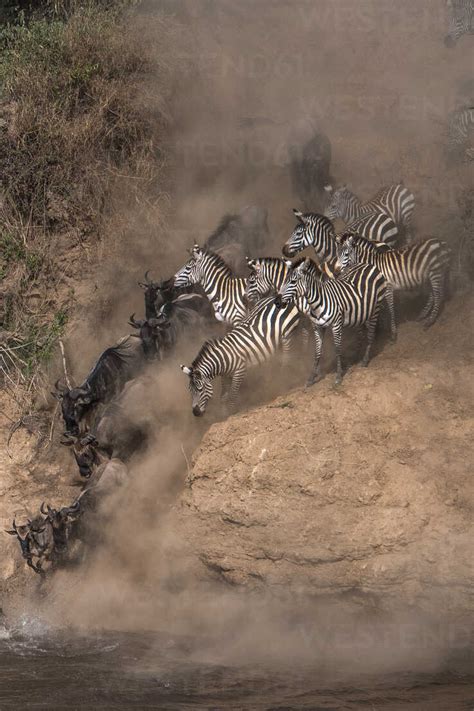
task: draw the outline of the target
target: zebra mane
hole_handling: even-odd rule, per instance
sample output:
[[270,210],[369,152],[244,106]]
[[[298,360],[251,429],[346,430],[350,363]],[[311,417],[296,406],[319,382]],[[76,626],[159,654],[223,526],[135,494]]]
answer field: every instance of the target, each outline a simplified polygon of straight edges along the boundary
[[220,255],[206,247],[202,247],[201,249],[206,256],[211,258],[217,264],[215,265],[226,271],[226,274],[231,277],[235,276],[235,275],[232,269],[225,261]]
[[351,237],[358,243],[361,245],[378,252],[392,251],[392,247],[384,242],[379,242],[372,240],[370,240],[356,233],[344,233],[341,237],[341,244],[343,245],[346,238]]

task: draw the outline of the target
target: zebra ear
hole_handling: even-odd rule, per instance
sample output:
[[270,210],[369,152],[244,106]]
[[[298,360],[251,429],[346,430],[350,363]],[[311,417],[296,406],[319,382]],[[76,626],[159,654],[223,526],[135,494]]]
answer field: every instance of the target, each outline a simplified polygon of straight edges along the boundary
[[180,367],[183,372],[187,375],[190,376],[192,373],[192,368],[190,368],[186,366],[181,364]]
[[291,268],[293,264],[291,260],[285,260],[285,265],[289,268]]
[[324,190],[329,193],[333,192],[333,186],[329,184],[324,186]]
[[255,269],[256,267],[256,260],[252,258],[246,257],[246,261],[247,265],[250,269]]
[[302,212],[294,208],[293,207],[293,212],[294,214],[300,222],[304,222],[304,216]]

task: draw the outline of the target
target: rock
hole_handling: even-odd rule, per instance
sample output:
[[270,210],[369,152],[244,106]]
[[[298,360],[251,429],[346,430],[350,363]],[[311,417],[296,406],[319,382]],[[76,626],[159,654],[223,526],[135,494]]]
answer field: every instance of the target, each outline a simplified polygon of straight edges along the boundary
[[462,346],[448,332],[457,325],[446,317],[428,335],[438,346],[430,349],[419,343],[419,330],[413,323],[403,328],[397,346],[389,346],[364,370],[355,366],[337,390],[333,386],[333,372],[310,390],[290,393],[270,404],[211,426],[196,453],[180,504],[176,509],[176,528],[200,577],[250,589],[290,590],[311,595],[343,595],[392,608],[402,603],[434,610],[458,611],[472,608],[472,526],[473,396],[470,358],[464,358]]

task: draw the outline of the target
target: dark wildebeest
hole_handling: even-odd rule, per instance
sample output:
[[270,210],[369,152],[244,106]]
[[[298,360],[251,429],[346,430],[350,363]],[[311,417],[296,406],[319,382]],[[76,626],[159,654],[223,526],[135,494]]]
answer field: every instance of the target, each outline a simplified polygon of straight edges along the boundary
[[216,253],[229,265],[236,275],[246,275],[246,256],[259,256],[264,247],[269,234],[267,221],[269,212],[264,208],[256,206],[247,206],[235,214],[229,214],[224,216],[218,226],[205,242],[203,247]]
[[146,361],[141,342],[130,337],[128,337],[117,345],[106,349],[101,355],[82,385],[69,389],[57,380],[55,396],[61,403],[62,413],[67,433],[78,436],[80,430],[81,422],[86,414],[90,417],[97,406],[111,401],[123,388],[126,383],[137,375],[143,367]]
[[139,286],[144,290],[145,306],[145,319],[157,318],[159,309],[165,304],[176,298],[180,293],[174,288],[173,279],[156,282],[149,279],[149,269],[145,273],[145,280],[142,282],[138,282]]
[[149,395],[151,385],[148,377],[142,376],[127,383],[121,393],[114,400],[107,404],[101,415],[92,426],[90,431],[81,437],[69,436],[62,443],[68,446],[72,446],[75,459],[78,466],[80,475],[85,478],[90,478],[96,469],[112,458],[120,459],[125,462],[135,453],[145,446],[148,440],[150,424],[149,411],[143,411],[143,404]]
[[145,356],[148,360],[161,359],[172,350],[182,336],[189,336],[215,323],[214,312],[207,299],[200,294],[191,294],[185,293],[162,305],[155,317],[136,320],[134,314],[130,317],[129,324],[138,330]]
[[288,148],[289,160],[289,167],[294,194],[298,197],[304,210],[314,212],[323,212],[327,198],[324,187],[333,181],[330,175],[331,153],[331,144],[328,137],[323,132],[315,131],[311,137],[295,134],[291,140]]
[[[18,526],[13,519],[12,529],[5,531],[10,535],[16,536],[21,548],[22,556],[30,567],[37,573],[43,575],[44,573],[42,566],[44,561],[50,561],[54,564],[63,559],[67,549],[67,544],[72,520],[79,512],[79,504],[55,510],[48,506],[46,510],[43,503],[40,510],[45,517],[38,515],[32,519],[28,519],[26,524]],[[33,558],[38,559],[34,563]]]

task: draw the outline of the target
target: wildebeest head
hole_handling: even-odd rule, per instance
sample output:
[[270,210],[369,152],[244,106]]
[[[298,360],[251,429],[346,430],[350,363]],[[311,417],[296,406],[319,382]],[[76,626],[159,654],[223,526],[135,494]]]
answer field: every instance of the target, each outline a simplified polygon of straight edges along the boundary
[[145,291],[145,313],[146,319],[148,319],[156,317],[159,309],[164,304],[171,300],[174,296],[174,292],[173,279],[157,282],[149,279],[149,269],[145,274],[145,280],[142,282],[138,282],[139,286]]
[[43,502],[40,508],[41,513],[46,516],[46,521],[51,525],[55,553],[62,553],[66,550],[70,528],[71,524],[80,513],[80,502],[76,501],[72,506],[56,509],[51,507]]
[[137,320],[135,318],[135,314],[132,314],[128,324],[139,331],[139,336],[141,340],[144,354],[147,360],[153,360],[161,356],[160,339],[161,335],[170,327],[170,323],[164,314],[160,313],[157,317]]
[[55,383],[55,390],[54,395],[61,403],[62,414],[66,427],[66,431],[76,436],[79,432],[79,423],[85,410],[91,403],[93,399],[92,392],[90,387],[76,387],[69,389],[58,381]]
[[96,465],[100,464],[100,458],[97,449],[98,443],[94,436],[89,433],[84,437],[80,439],[78,437],[69,435],[66,433],[61,442],[63,445],[72,447],[75,460],[78,466],[80,475],[85,478],[90,478]]
[[206,409],[207,404],[213,394],[213,388],[211,380],[202,374],[201,371],[192,366],[188,367],[181,364],[180,368],[189,378],[189,388],[192,395],[192,411],[195,416],[202,416]]
[[[26,524],[17,527],[15,519],[12,521],[12,530],[5,530],[10,535],[15,535],[20,545],[22,556],[33,570],[38,573],[42,573],[41,566],[41,559],[51,552],[52,548],[52,528],[48,521],[41,516],[37,516],[33,520],[28,519]],[[35,565],[32,560],[33,556],[39,558],[38,562]]]

